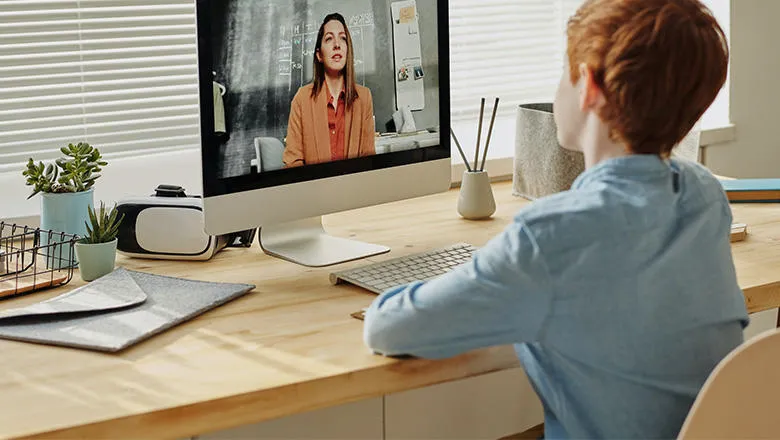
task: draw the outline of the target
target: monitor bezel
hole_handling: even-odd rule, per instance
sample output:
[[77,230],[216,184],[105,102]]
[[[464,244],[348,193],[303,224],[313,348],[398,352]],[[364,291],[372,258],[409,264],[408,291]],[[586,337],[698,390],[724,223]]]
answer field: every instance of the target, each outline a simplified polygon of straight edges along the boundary
[[403,151],[379,154],[371,156],[305,166],[223,178],[218,176],[219,149],[221,145],[214,133],[214,121],[213,84],[212,80],[213,62],[211,47],[209,43],[211,38],[210,7],[212,0],[196,0],[196,18],[199,106],[203,191],[204,197],[213,197],[322,179],[356,173],[371,172],[435,160],[447,159],[451,158],[450,129],[450,77],[448,0],[435,0],[437,4],[439,99],[439,121],[440,145]]

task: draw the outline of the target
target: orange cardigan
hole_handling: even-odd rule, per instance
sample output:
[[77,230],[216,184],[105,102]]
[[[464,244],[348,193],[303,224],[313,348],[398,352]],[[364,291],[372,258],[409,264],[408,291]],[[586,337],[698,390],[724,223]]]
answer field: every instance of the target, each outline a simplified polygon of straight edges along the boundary
[[[308,165],[331,161],[331,154],[327,107],[328,99],[325,86],[316,97],[311,97],[313,85],[309,84],[299,89],[292,101],[283,160],[285,167]],[[371,155],[375,155],[375,127],[373,117],[373,106],[371,93],[368,88],[357,85],[357,98],[345,114],[345,154],[347,159]]]

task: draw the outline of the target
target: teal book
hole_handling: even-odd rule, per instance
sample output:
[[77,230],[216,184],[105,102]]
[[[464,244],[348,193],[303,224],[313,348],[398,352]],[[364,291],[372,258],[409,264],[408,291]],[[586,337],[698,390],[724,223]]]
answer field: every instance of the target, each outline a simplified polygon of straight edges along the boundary
[[749,179],[719,180],[727,194],[729,201],[734,202],[751,202],[780,203],[780,178],[758,178],[756,179]]

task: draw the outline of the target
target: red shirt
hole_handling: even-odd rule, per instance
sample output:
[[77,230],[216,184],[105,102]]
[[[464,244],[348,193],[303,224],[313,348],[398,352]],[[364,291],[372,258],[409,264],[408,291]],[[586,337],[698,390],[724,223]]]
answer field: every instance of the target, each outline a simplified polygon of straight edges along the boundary
[[331,157],[332,161],[343,160],[346,158],[345,151],[345,94],[343,89],[339,95],[337,104],[334,105],[334,100],[329,90],[327,92],[329,97],[328,104],[328,124],[330,137]]

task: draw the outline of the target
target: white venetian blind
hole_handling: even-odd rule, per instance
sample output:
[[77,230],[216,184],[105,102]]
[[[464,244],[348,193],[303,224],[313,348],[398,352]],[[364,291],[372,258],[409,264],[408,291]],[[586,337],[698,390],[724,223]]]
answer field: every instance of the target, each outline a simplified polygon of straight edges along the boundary
[[[500,112],[504,116],[514,116],[518,104],[534,102],[552,102],[561,76],[566,46],[564,25],[584,0],[450,0],[451,75],[452,89],[451,95],[453,121],[475,121],[478,116],[480,97],[488,98],[488,109],[492,108],[492,99],[496,96],[501,97]],[[728,123],[728,87],[725,87],[721,97],[705,116],[704,126],[708,125],[707,120],[723,124]],[[729,24],[729,0],[703,0],[713,10],[728,34]]]
[[564,26],[567,19],[581,2],[578,0],[450,0],[450,15],[452,106],[453,121],[472,119],[478,115],[480,98],[485,97],[489,99],[488,105],[492,106],[491,98],[497,96],[501,98],[500,108],[503,115],[513,114],[518,104],[532,102],[548,102],[553,97],[560,78],[565,47]]
[[195,9],[193,0],[1,0],[0,5],[0,171],[18,168],[29,157],[46,160],[60,155],[58,149],[70,142],[87,141],[108,156],[190,148],[199,146],[199,132],[195,27]]

